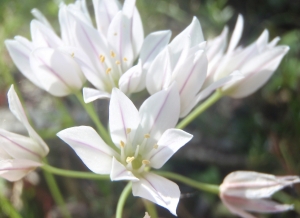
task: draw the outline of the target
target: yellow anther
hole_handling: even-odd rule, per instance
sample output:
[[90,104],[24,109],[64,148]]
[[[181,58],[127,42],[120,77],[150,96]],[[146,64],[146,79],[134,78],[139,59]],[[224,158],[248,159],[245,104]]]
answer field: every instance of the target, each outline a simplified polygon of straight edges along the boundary
[[111,68],[107,68],[106,73],[106,74],[110,74],[111,70]]
[[131,131],[131,128],[126,128],[126,132],[128,135]]
[[148,160],[144,160],[143,159],[142,164],[147,165],[151,164],[150,163],[150,161]]
[[100,55],[99,58],[102,64],[105,60],[105,56],[104,55]]
[[75,53],[73,52],[72,51],[71,57],[74,57]]
[[126,160],[127,163],[130,163],[136,158],[132,157],[127,157]]
[[118,34],[115,32],[114,35],[115,36]]
[[156,144],[152,147],[155,149],[159,148],[158,147],[158,145]]
[[120,61],[118,59],[115,63],[118,65],[120,65]]
[[110,54],[113,59],[116,55],[112,50],[110,53]]
[[124,62],[127,62],[129,60],[125,57],[123,58]]
[[144,137],[145,138],[147,139],[150,138],[150,134],[145,134]]
[[120,143],[120,145],[123,149],[125,147],[125,143],[121,140]]

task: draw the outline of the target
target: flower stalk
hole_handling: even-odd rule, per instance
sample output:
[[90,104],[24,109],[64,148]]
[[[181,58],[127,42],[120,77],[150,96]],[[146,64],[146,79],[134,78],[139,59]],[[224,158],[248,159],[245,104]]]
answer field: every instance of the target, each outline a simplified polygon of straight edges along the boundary
[[[49,172],[46,170],[43,171],[45,179],[49,188],[54,199],[54,200],[59,207],[63,215],[63,217],[67,218],[71,218],[71,216],[67,208],[66,209],[66,205],[57,184],[55,179],[53,175]],[[47,160],[45,157],[44,162],[47,162]]]
[[81,172],[77,171],[67,170],[56,168],[44,163],[42,167],[41,167],[43,170],[56,175],[61,176],[72,178],[83,179],[102,180],[110,180],[109,175],[103,175],[87,172]]
[[208,192],[214,194],[219,194],[219,186],[217,185],[213,185],[199,182],[188,178],[181,175],[170,172],[160,171],[158,171],[155,173],[164,177],[178,181],[202,191]]
[[14,207],[5,196],[1,193],[0,194],[0,207],[1,211],[2,211],[8,216],[11,218],[22,218],[22,216],[18,213]]
[[132,184],[130,181],[125,187],[122,192],[119,199],[116,212],[116,218],[122,218],[122,214],[123,210],[126,200],[130,193],[131,192]]
[[190,123],[198,116],[211,106],[216,102],[223,96],[221,91],[218,90],[213,94],[205,101],[201,104],[186,117],[182,120],[179,123],[176,127],[176,128],[181,129],[185,128],[189,123]]

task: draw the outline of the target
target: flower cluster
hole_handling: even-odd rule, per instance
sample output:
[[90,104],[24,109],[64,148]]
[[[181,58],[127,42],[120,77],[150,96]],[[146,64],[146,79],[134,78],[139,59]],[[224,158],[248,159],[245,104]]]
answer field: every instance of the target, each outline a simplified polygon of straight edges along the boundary
[[[167,209],[175,215],[181,192],[177,184],[161,176],[151,172],[152,168],[159,169],[183,146],[191,140],[193,136],[185,131],[175,128],[179,119],[188,116],[195,107],[215,92],[236,98],[248,96],[260,88],[272,75],[289,49],[286,45],[278,45],[278,36],[270,42],[267,29],[254,43],[246,47],[238,46],[243,31],[243,18],[240,14],[230,40],[227,46],[228,29],[226,26],[220,36],[206,42],[199,20],[195,17],[187,27],[170,42],[172,32],[168,30],[154,32],[145,37],[140,15],[135,5],[136,0],[125,0],[123,6],[116,0],[93,0],[96,24],[94,27],[85,0],[79,0],[69,5],[61,3],[59,10],[59,20],[61,36],[57,35],[49,22],[39,10],[33,8],[32,13],[35,17],[30,24],[31,41],[21,36],[17,36],[12,40],[5,41],[9,54],[22,74],[38,87],[57,97],[61,97],[77,93],[82,90],[85,104],[104,97],[109,99],[109,131],[112,143],[102,138],[105,130],[99,132],[88,126],[72,127],[59,131],[56,135],[69,145],[88,168],[96,174],[109,175],[112,181],[125,180],[131,182],[133,195],[147,199]],[[300,181],[298,176],[275,177],[271,175],[240,171],[228,175],[220,187],[220,197],[230,211],[243,217],[252,217],[247,211],[270,212],[278,212],[291,209],[290,205],[281,205],[265,199],[270,197],[274,192]],[[49,149],[45,143],[30,125],[13,86],[8,91],[9,108],[28,130],[29,138],[0,129],[0,176],[11,181],[19,180],[32,170],[43,165],[43,159],[47,154]],[[132,93],[139,92],[146,89],[150,95],[138,109],[128,97]],[[87,80],[94,88],[83,87]]]

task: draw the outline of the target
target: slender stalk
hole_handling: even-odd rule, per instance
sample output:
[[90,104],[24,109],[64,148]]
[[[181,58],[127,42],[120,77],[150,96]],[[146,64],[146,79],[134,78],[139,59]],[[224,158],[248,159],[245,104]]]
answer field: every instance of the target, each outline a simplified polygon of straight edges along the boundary
[[128,196],[131,190],[132,185],[130,181],[125,187],[122,192],[119,199],[116,212],[116,218],[122,218],[122,214],[125,203]]
[[1,193],[0,194],[0,207],[1,211],[2,211],[8,216],[11,218],[22,218],[22,217],[17,211],[7,198]]
[[175,180],[181,182],[190,186],[198,189],[203,191],[215,194],[219,194],[219,186],[215,185],[208,184],[199,182],[188,178],[181,175],[169,172],[160,171],[156,171],[156,174],[158,174],[167,178]]
[[88,114],[96,126],[98,130],[99,134],[100,134],[105,142],[111,145],[113,145],[112,141],[111,140],[110,136],[107,131],[104,127],[100,121],[96,112],[95,109],[91,103],[87,104],[84,101],[81,93],[80,92],[76,92],[75,95]]
[[[63,215],[63,217],[67,218],[71,218],[71,216],[67,208],[66,207],[64,200],[61,194],[55,179],[53,175],[49,172],[45,170],[43,172],[48,186],[54,199],[56,203],[59,207]],[[45,162],[48,162],[46,161],[48,160],[44,159]]]
[[143,199],[143,202],[150,217],[153,218],[158,218],[158,216],[155,205],[151,202],[145,199]]
[[202,113],[208,108],[221,98],[223,96],[221,92],[217,90],[213,95],[212,95],[205,101],[201,104],[186,117],[180,122],[179,123],[176,127],[176,128],[181,129],[185,128],[185,127],[190,123],[198,116]]
[[41,167],[43,170],[56,175],[73,178],[84,179],[102,180],[106,180],[110,179],[109,175],[103,175],[87,172],[83,172],[67,170],[56,168],[51,166],[47,164],[43,164],[43,166]]

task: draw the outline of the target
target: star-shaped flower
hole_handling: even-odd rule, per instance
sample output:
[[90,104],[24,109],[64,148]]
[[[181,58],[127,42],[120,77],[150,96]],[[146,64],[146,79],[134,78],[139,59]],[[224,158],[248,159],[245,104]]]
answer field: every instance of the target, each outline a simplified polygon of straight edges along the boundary
[[143,197],[168,209],[171,213],[176,214],[176,209],[180,195],[180,190],[176,184],[147,170],[151,167],[157,169],[161,168],[164,164],[174,153],[191,139],[193,136],[179,129],[174,129],[179,117],[180,107],[179,94],[175,84],[168,89],[158,92],[147,99],[142,105],[139,112],[129,98],[119,90],[115,88],[113,89],[109,109],[109,124],[111,136],[116,148],[116,150],[108,146],[101,138],[93,128],[85,126],[74,127],[61,131],[57,135],[72,147],[89,169],[98,174],[110,174],[111,180],[127,180],[132,181],[132,187],[133,195]]

